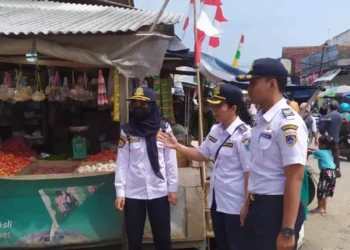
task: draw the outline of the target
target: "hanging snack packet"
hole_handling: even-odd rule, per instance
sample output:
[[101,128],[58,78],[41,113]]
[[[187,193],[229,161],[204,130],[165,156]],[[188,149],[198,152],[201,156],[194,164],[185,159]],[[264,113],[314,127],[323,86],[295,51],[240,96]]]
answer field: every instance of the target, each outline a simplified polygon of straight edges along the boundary
[[63,87],[61,89],[61,93],[63,97],[63,98],[67,99],[65,98],[69,97],[70,93],[68,81],[68,78],[66,77],[64,77]]
[[37,89],[32,96],[32,100],[38,102],[40,102],[46,99],[46,97],[44,93],[42,92],[41,87],[40,73],[38,72],[37,71],[36,79],[37,85]]

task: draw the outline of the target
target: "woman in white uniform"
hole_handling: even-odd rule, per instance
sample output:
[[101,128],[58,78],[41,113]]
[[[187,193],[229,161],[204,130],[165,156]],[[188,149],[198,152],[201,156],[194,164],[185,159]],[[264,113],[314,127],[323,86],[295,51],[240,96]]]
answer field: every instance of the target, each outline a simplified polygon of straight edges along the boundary
[[216,119],[219,123],[213,126],[206,139],[199,148],[190,148],[178,143],[175,137],[170,133],[158,135],[159,141],[163,142],[166,147],[178,150],[188,159],[200,162],[206,161],[212,157],[216,160],[210,183],[209,205],[211,208],[212,221],[218,250],[243,250],[243,230],[240,218],[240,211],[243,205],[244,199],[247,194],[248,168],[250,160],[249,144],[250,140],[250,127],[246,124],[253,122],[243,100],[243,95],[240,89],[230,84],[223,84],[214,89],[213,97],[207,100],[211,105]]
[[156,95],[152,89],[145,87],[141,87],[136,90],[131,98],[131,115],[129,123],[122,125],[118,154],[115,178],[115,184],[117,196],[115,203],[115,207],[119,210],[125,210],[125,223],[129,250],[141,250],[146,217],[146,211],[147,211],[152,231],[154,244],[156,250],[171,250],[170,205],[175,205],[177,201],[178,169],[177,170],[176,152],[172,149],[165,148],[158,143],[156,136],[162,129],[166,132],[171,132],[171,127],[161,121],[161,115],[156,104]]

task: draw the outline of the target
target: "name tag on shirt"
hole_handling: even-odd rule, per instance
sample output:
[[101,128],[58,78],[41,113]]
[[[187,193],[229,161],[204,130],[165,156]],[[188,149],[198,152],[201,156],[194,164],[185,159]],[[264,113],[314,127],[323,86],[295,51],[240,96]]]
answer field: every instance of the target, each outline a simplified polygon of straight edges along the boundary
[[222,145],[225,147],[233,148],[231,147],[233,147],[233,143],[227,142],[226,142]]
[[272,138],[271,134],[263,133],[261,133],[260,136],[259,141],[261,138],[270,139]]
[[140,138],[131,138],[129,141],[129,143],[131,143],[140,142]]

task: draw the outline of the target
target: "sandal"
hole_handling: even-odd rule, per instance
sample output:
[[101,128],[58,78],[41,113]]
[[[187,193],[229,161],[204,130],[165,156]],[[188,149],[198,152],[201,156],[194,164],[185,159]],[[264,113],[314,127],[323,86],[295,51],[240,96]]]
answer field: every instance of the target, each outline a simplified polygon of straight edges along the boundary
[[323,214],[328,213],[318,208],[316,208],[311,210],[310,209],[309,213],[319,214]]

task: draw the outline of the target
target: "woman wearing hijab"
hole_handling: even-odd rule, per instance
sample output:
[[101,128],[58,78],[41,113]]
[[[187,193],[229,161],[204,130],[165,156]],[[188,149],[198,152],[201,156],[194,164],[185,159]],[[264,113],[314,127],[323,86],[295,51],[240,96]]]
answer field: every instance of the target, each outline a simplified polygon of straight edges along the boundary
[[142,250],[142,242],[147,211],[153,235],[154,244],[156,250],[171,250],[170,205],[175,205],[177,201],[178,171],[175,150],[164,148],[157,140],[157,135],[162,130],[168,133],[171,131],[170,125],[162,128],[161,115],[156,103],[156,96],[152,89],[145,87],[141,87],[136,89],[130,99],[131,103],[131,113],[129,123],[122,126],[120,139],[118,146],[119,147],[115,178],[115,184],[117,197],[115,201],[115,208],[125,212],[125,223],[129,250]]
[[[209,205],[211,209],[211,215],[217,248],[219,250],[243,250],[243,221],[245,208],[243,208],[244,201],[248,196],[247,189],[249,173],[248,168],[250,161],[249,145],[250,141],[251,130],[249,125],[252,121],[247,108],[243,100],[243,95],[241,90],[234,86],[229,84],[224,84],[214,88],[213,97],[206,99],[211,105],[216,119],[219,123],[213,126],[206,139],[199,148],[192,148],[179,144],[174,136],[170,133],[166,134],[162,133],[158,136],[158,140],[162,142],[166,147],[175,149],[179,151],[188,159],[200,162],[206,161],[212,157],[215,158],[215,164],[210,182]],[[240,215],[242,210],[242,218]]]

